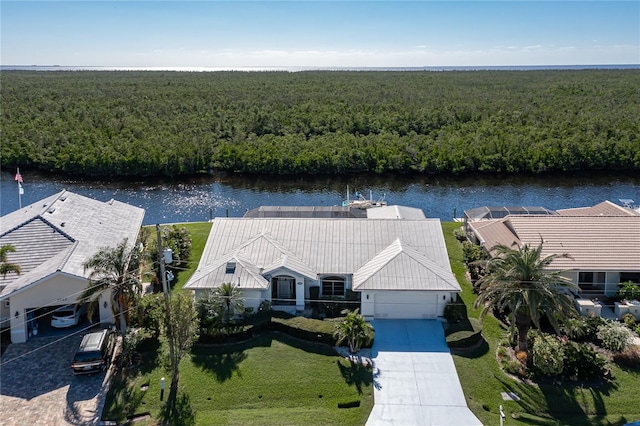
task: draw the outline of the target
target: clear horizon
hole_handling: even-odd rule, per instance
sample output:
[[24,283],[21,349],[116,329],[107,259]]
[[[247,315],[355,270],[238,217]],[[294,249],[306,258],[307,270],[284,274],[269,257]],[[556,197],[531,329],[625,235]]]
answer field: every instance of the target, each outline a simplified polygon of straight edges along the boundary
[[584,65],[632,65],[640,63],[640,1],[344,1],[206,1],[186,2],[164,1],[3,1],[1,18],[0,63],[4,66],[41,66],[159,68],[305,68],[472,67]]

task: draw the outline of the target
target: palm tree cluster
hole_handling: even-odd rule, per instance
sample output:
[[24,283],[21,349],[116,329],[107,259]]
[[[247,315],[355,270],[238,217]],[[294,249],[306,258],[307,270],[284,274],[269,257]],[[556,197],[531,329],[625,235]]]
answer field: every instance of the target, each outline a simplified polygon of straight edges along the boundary
[[338,345],[345,341],[349,344],[349,349],[352,354],[358,352],[362,345],[367,343],[372,339],[373,328],[371,324],[365,321],[364,317],[359,314],[359,309],[355,309],[354,311],[348,312],[343,320],[336,324],[334,335]]
[[555,330],[559,332],[559,319],[576,315],[570,291],[578,292],[579,288],[559,271],[549,270],[549,266],[556,258],[571,258],[568,254],[554,254],[542,257],[543,243],[533,248],[526,244],[515,249],[504,245],[498,245],[492,248],[493,258],[488,261],[486,274],[478,281],[479,293],[474,306],[482,307],[481,316],[485,316],[489,311],[508,312],[512,337],[516,327],[518,334],[518,351],[528,351],[528,333],[533,323],[539,329],[541,318],[546,318]]

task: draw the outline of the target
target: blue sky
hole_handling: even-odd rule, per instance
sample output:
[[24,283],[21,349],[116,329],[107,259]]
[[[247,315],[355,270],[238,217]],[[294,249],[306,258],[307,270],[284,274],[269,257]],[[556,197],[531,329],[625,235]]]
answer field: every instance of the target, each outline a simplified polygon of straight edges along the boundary
[[10,65],[116,66],[129,67],[233,67],[266,66],[339,67],[442,66],[640,64],[640,1],[625,1],[370,1],[198,1],[194,2],[150,1],[1,1],[0,64]]

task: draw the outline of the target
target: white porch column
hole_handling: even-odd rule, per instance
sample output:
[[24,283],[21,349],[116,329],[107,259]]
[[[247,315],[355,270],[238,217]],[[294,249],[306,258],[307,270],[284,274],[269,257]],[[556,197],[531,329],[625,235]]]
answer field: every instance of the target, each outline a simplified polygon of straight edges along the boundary
[[304,278],[300,277],[297,277],[295,281],[296,281],[295,285],[296,305],[296,309],[299,310],[304,310],[305,304],[304,300],[305,294]]

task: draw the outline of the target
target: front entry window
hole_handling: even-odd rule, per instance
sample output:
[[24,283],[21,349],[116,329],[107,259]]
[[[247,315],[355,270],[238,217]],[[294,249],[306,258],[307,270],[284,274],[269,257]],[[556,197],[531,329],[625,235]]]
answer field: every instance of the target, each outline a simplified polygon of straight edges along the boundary
[[345,296],[345,279],[341,277],[327,277],[322,279],[322,296]]

